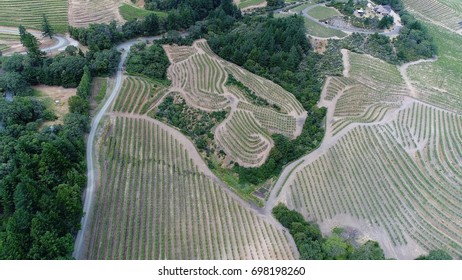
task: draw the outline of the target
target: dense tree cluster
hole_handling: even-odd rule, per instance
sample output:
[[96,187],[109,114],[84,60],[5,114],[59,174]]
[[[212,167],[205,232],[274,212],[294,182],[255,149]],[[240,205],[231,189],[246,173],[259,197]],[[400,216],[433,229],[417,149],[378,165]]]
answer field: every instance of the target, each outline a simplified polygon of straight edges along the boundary
[[[226,81],[226,86],[235,86],[241,90],[241,91],[250,102],[255,105],[260,106],[270,106],[270,105],[267,100],[258,96],[250,89],[239,81],[235,79],[233,75],[232,74],[228,74],[227,83]],[[276,110],[280,111],[280,109],[277,105],[273,105]]]
[[2,67],[7,73],[0,78],[0,88],[12,91],[15,94],[29,95],[31,90],[27,90],[29,85],[34,85],[41,84],[71,88],[78,86],[84,71],[85,66],[88,66],[92,75],[106,75],[111,74],[116,70],[120,57],[120,53],[114,48],[108,50],[96,51],[90,51],[85,55],[80,50],[73,46],[68,46],[65,51],[58,54],[52,57],[45,57],[39,49],[39,45],[36,38],[25,31],[20,26],[21,40],[28,51],[27,55],[15,54],[9,57],[2,57]]
[[293,237],[300,254],[300,259],[315,260],[321,260],[325,259],[330,260],[345,260],[349,259],[356,260],[384,260],[384,254],[378,243],[374,241],[368,241],[362,245],[353,245],[352,242],[343,236],[343,229],[338,228],[334,229],[332,235],[328,238],[323,237],[318,225],[314,223],[306,221],[300,213],[288,209],[284,204],[280,204],[273,209],[272,213],[281,224],[288,229],[290,233]]
[[441,250],[434,250],[430,251],[428,255],[423,255],[418,257],[416,260],[451,260],[453,259],[446,251],[439,249]]
[[78,114],[70,114],[66,116],[63,125],[48,127],[39,132],[38,127],[47,117],[44,106],[38,101],[30,97],[15,97],[11,103],[0,99],[0,121],[2,133],[0,133],[0,259],[57,259],[70,258],[73,250],[74,236],[79,229],[82,212],[81,192],[86,182],[85,171],[85,149],[83,134],[86,130],[88,119]]
[[396,39],[392,40],[387,36],[376,33],[371,35],[367,35],[354,33],[343,40],[338,42],[332,42],[335,44],[340,44],[342,48],[345,48],[358,53],[366,53],[393,64],[398,64],[433,57],[437,52],[436,46],[426,28],[409,13],[402,11],[401,16],[404,27],[400,30],[400,34]]
[[198,109],[193,108],[187,105],[183,98],[176,96],[176,97],[169,95],[164,100],[159,106],[154,117],[178,128],[186,135],[190,137],[198,149],[208,157],[214,152],[214,141],[213,143],[214,136],[211,132],[212,127],[223,121],[227,115],[227,111],[219,111],[208,113]]
[[399,62],[395,47],[393,43],[388,36],[383,35],[376,33],[371,35],[367,35],[358,33],[353,33],[353,34],[340,41],[330,42],[333,44],[338,45],[342,48],[348,49],[354,52],[359,53],[364,53],[376,57],[393,64],[398,64]]
[[159,10],[166,11],[168,15],[163,25],[166,30],[178,29],[183,28],[187,28],[196,22],[206,19],[208,16],[219,8],[223,10],[228,15],[235,17],[240,17],[241,15],[240,10],[233,4],[232,0],[155,0],[145,0],[145,8],[149,10]]
[[155,42],[150,46],[148,46],[144,43],[140,43],[132,46],[130,53],[127,59],[126,66],[126,71],[133,75],[140,75],[159,80],[166,80],[166,75],[167,69],[170,64],[169,60],[162,46]]
[[414,61],[423,58],[430,58],[437,54],[437,48],[433,40],[426,27],[421,24],[417,19],[406,11],[402,11],[400,14],[402,22],[404,26],[401,31],[394,44],[396,48],[398,59],[404,62]]
[[236,18],[241,18],[240,10],[233,4],[231,0],[223,0],[219,1],[213,0],[177,1],[166,0],[168,1],[146,1],[145,5],[147,9],[154,9],[167,10],[169,15],[165,18],[160,18],[155,14],[151,14],[142,19],[135,19],[127,22],[118,28],[116,21],[114,21],[109,24],[91,24],[86,28],[69,27],[69,32],[72,37],[84,45],[88,46],[91,51],[97,51],[111,48],[119,42],[141,36],[152,36],[170,32],[171,31],[192,28],[190,33],[199,36],[205,31],[196,25],[197,22],[206,18],[211,21],[216,20],[211,25],[216,24],[220,24],[220,29],[225,28],[224,23],[232,24]]
[[243,184],[249,183],[254,184],[259,184],[274,176],[278,175],[284,165],[316,148],[320,143],[324,134],[322,123],[326,110],[317,108],[316,104],[319,99],[322,84],[328,63],[324,60],[322,56],[311,51],[305,33],[303,19],[298,16],[283,18],[262,17],[248,18],[243,21],[236,22],[235,27],[230,31],[209,36],[209,44],[218,55],[239,65],[258,75],[265,77],[279,84],[294,95],[308,112],[308,117],[305,123],[302,133],[297,139],[291,140],[282,135],[272,135],[275,144],[267,160],[260,168],[245,168],[236,164],[233,170],[239,174],[239,181]]
[[[21,40],[28,50],[27,56],[18,54],[2,58],[2,67],[5,73],[0,76],[0,91],[11,91],[15,96],[12,101],[0,99],[0,259],[70,259],[73,251],[74,238],[80,228],[80,221],[82,214],[82,190],[86,183],[86,167],[84,135],[88,129],[88,97],[90,93],[91,75],[91,66],[101,63],[107,57],[87,57],[75,47],[70,46],[63,52],[53,57],[46,57],[39,51],[37,39],[20,27]],[[63,124],[41,127],[44,121],[55,120],[56,116],[31,94],[30,84],[39,84],[58,85],[66,87],[77,87],[77,95],[69,99],[70,113],[64,117]],[[118,61],[119,53],[113,57]],[[111,72],[107,66],[105,72]]]

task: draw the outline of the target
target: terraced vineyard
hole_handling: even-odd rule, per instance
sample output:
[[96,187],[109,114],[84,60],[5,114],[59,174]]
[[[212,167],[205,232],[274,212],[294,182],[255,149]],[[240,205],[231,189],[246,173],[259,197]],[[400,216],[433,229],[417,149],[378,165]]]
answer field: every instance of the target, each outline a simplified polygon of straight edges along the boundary
[[92,23],[109,23],[113,20],[116,20],[118,22],[124,22],[124,21],[119,12],[119,6],[125,1],[121,0],[69,0],[69,25],[76,27],[85,27]]
[[424,18],[440,24],[450,29],[457,31],[462,32],[462,2],[455,0],[428,0],[424,1],[418,0],[403,0],[407,8],[411,11]]
[[[308,213],[309,218],[321,222],[333,219],[344,214],[380,227],[385,231],[394,247],[405,246],[413,241],[426,250],[443,248],[459,258],[462,254],[462,211],[461,206],[462,188],[462,149],[459,144],[462,139],[462,117],[414,101],[406,108],[400,111],[396,120],[387,124],[369,126],[361,125],[353,129],[326,152],[298,170],[290,183],[286,199],[290,205],[304,213]],[[389,254],[395,248],[389,248]],[[394,255],[400,258],[399,252]]]
[[158,83],[154,83],[144,78],[130,76],[125,79],[120,93],[113,106],[113,111],[120,112],[125,112],[142,115],[148,113],[154,106],[158,104],[161,99],[167,92],[166,88]]
[[68,1],[64,0],[30,0],[26,1],[4,0],[0,0],[0,26],[18,26],[22,23],[26,28],[41,29],[42,17],[43,14],[47,15],[49,22],[57,32],[64,32],[67,30],[68,20]]
[[298,133],[296,125],[296,121],[293,117],[283,114],[279,113],[267,108],[253,105],[245,102],[238,102],[237,108],[251,112],[261,126],[271,133],[283,134],[287,137],[292,138],[299,135],[293,135]]
[[272,145],[272,141],[268,134],[267,134],[255,120],[254,116],[249,112],[240,110],[236,110],[215,132],[215,137],[220,146],[225,147],[230,157],[242,166],[249,166],[260,165],[266,160]]
[[[271,81],[264,79],[218,57],[209,47],[205,40],[197,40],[192,47],[182,46],[163,46],[172,65],[168,68],[168,77],[173,81],[170,90],[182,94],[189,105],[205,111],[216,111],[231,107],[231,113],[226,120],[217,127],[215,139],[219,149],[224,151],[232,161],[237,162],[243,166],[258,166],[264,163],[273,145],[270,135],[274,133],[280,133],[292,138],[300,135],[307,113],[293,95]],[[235,85],[227,84],[228,75],[232,75],[234,79],[240,83],[241,88]],[[256,99],[267,105],[254,105]]]
[[437,61],[427,62],[409,66],[408,73],[413,85],[417,91],[420,99],[435,105],[460,114],[462,113],[462,81],[460,77],[462,66],[462,51],[460,47],[462,44],[462,36],[454,35],[454,33],[432,25],[428,25],[427,27],[436,42],[439,52]]
[[93,220],[87,239],[88,248],[87,255],[88,259],[293,259],[295,256],[281,228],[277,227],[244,206],[219,183],[213,178],[190,142],[182,135],[156,120],[134,115],[131,117],[116,117],[111,120],[111,125],[100,150],[101,166],[101,178]]
[[343,50],[344,62],[349,67],[345,72],[346,77],[329,77],[326,81],[325,87],[321,99],[321,105],[326,105],[330,104],[334,105],[332,122],[328,128],[328,133],[335,135],[352,123],[367,123],[381,121],[386,115],[400,107],[404,99],[404,97],[411,94],[400,72],[397,67],[367,55],[358,54]]

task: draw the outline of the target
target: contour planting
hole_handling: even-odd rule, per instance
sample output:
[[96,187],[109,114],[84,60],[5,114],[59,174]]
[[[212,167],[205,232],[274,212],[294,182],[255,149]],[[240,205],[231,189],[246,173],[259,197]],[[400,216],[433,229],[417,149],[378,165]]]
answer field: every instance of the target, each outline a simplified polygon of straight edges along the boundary
[[68,24],[68,1],[62,0],[33,0],[25,1],[3,0],[0,3],[0,26],[17,26],[22,25],[28,28],[39,29],[41,28],[43,14],[46,15],[54,30],[58,32],[65,32]]
[[189,140],[173,129],[155,120],[135,115],[131,117],[116,117],[117,113],[107,124],[101,143],[100,158],[101,186],[98,190],[92,225],[87,237],[88,242],[87,257],[91,259],[291,259],[295,257],[281,228],[274,225],[247,208],[233,195],[222,186],[206,167]]

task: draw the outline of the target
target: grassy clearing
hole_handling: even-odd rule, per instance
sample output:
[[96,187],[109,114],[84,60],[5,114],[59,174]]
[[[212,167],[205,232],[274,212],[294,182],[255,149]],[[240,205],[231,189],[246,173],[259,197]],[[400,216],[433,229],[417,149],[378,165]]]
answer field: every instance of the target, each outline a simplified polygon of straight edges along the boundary
[[243,0],[245,1],[241,1],[238,5],[238,8],[243,9],[252,6],[258,5],[266,1],[267,0]]
[[62,0],[30,0],[26,1],[6,0],[0,0],[0,26],[18,26],[21,24],[28,28],[39,29],[41,28],[42,17],[43,13],[47,16],[50,23],[56,32],[66,32],[68,24],[68,1]]
[[319,20],[322,20],[330,18],[336,16],[341,16],[340,12],[333,8],[321,6],[319,6],[314,8],[309,11],[308,12],[309,15]]
[[314,5],[314,3],[305,3],[307,4],[303,4],[291,9],[290,11],[297,12],[297,13],[302,11],[306,8],[310,6]]
[[343,38],[347,36],[347,34],[339,30],[336,30],[325,27],[318,23],[311,20],[307,18],[304,18],[305,24],[306,30],[307,28],[307,33],[316,37],[325,38],[329,38],[334,37]]
[[103,78],[99,77],[93,79],[93,88],[94,92],[91,96],[95,96],[95,101],[99,104],[104,98],[106,94],[107,90],[108,78]]
[[37,99],[41,100],[47,104],[47,108],[51,109],[56,115],[58,118],[57,120],[50,122],[46,122],[45,125],[62,124],[64,116],[69,112],[69,104],[68,102],[70,97],[76,95],[76,88],[67,88],[52,86],[38,85],[40,86],[34,86],[33,88]]
[[127,4],[123,3],[119,8],[119,11],[122,17],[127,21],[135,19],[141,19],[151,14],[156,14],[158,17],[163,18],[167,17],[167,13],[159,11],[151,11]]

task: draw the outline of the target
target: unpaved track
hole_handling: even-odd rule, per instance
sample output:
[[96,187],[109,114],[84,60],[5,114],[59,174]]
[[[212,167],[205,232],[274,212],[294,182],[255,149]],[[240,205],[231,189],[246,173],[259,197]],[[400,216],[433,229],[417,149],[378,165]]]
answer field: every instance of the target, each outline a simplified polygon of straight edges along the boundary
[[[41,49],[42,51],[47,52],[51,52],[60,50],[64,50],[67,46],[71,45],[75,45],[76,41],[70,38],[69,36],[56,35],[52,37],[55,39],[56,43],[55,45],[45,48]],[[0,27],[0,33],[7,34],[19,35],[19,30],[18,28],[6,27]],[[42,38],[42,34],[40,31],[34,30],[26,30],[33,35],[38,38]],[[24,54],[26,53],[21,53]]]
[[[374,126],[388,123],[396,119],[401,111],[407,109],[417,102],[436,109],[448,111],[448,110],[423,101],[418,100],[418,93],[408,75],[407,71],[409,66],[430,62],[434,62],[438,59],[436,57],[431,59],[424,59],[404,64],[398,68],[408,88],[409,96],[402,96],[401,106],[396,109],[392,109],[388,111],[382,120],[370,123],[353,123],[343,128],[340,132],[333,136],[330,124],[332,120],[337,101],[342,94],[337,95],[333,100],[329,101],[325,100],[326,91],[323,90],[318,106],[327,108],[326,123],[326,131],[325,136],[319,148],[307,155],[297,160],[284,168],[278,180],[271,191],[269,198],[264,208],[267,215],[270,215],[272,208],[280,201],[284,201],[287,196],[288,187],[295,178],[295,174],[309,164],[316,160],[325,153],[333,146],[344,136],[357,127],[362,126]],[[344,76],[348,76],[349,72],[348,57],[348,53],[342,51],[345,66]],[[403,256],[406,256],[403,248],[397,248],[385,243],[384,247],[392,248],[390,251],[397,252]],[[324,232],[330,231],[327,224],[321,224]],[[354,224],[342,220],[340,224],[348,226]],[[384,242],[386,238],[380,241]],[[411,239],[413,244],[415,242]]]
[[[155,37],[141,38],[128,41],[119,45],[117,49],[123,53],[118,68],[115,79],[115,84],[108,99],[98,113],[92,120],[91,130],[87,142],[87,148],[86,152],[87,162],[87,187],[85,192],[84,209],[84,215],[81,221],[81,229],[78,233],[75,243],[75,249],[72,257],[78,259],[84,259],[86,254],[86,232],[89,226],[89,220],[92,214],[93,200],[95,192],[95,173],[96,169],[94,161],[94,144],[98,129],[98,125],[101,121],[117,96],[122,86],[123,66],[128,54],[128,50],[133,44],[147,40],[157,40],[161,38],[159,35]],[[161,126],[166,129],[181,141],[190,152],[190,155],[201,168],[204,174],[211,178],[214,182],[220,185],[233,199],[244,207],[253,211],[268,222],[281,230],[285,229],[271,214],[268,216],[264,209],[258,207],[251,203],[244,200],[214,175],[206,165],[200,156],[195,147],[183,134],[174,128],[158,121],[144,116],[120,113],[111,113],[117,115],[131,117],[144,118]],[[297,248],[291,235],[286,232],[283,232],[292,248],[295,257],[299,256]]]
[[[375,34],[376,33],[390,37],[394,37],[398,35],[402,27],[402,25],[398,23],[395,26],[393,30],[387,31],[371,31],[364,29],[353,27],[339,27],[331,25],[324,23],[313,17],[308,14],[309,11],[316,7],[325,6],[325,4],[317,4],[308,7],[303,10],[302,13],[303,16],[327,28],[328,28],[345,32],[350,33],[359,33],[369,35]],[[396,22],[396,17],[395,20]]]
[[134,44],[148,40],[157,40],[161,38],[161,36],[156,36],[152,37],[148,37],[131,40],[118,45],[117,49],[122,52],[121,60],[120,60],[116,74],[115,83],[112,92],[104,105],[93,119],[91,125],[91,130],[87,140],[86,156],[87,160],[87,187],[85,191],[84,208],[83,206],[84,214],[81,220],[81,230],[78,232],[75,243],[75,249],[73,254],[73,258],[80,259],[84,258],[85,254],[84,242],[90,214],[91,212],[93,198],[95,191],[95,170],[93,154],[94,152],[94,142],[98,126],[101,120],[117,95],[120,90],[122,84],[123,68],[124,63],[127,57],[129,48]]
[[[299,159],[293,162],[284,168],[278,180],[271,191],[269,198],[265,206],[265,213],[270,214],[272,209],[278,201],[278,197],[283,197],[285,193],[283,186],[287,185],[286,183],[294,179],[293,175],[326,152],[351,130],[359,126],[371,126],[383,124],[390,122],[398,116],[399,112],[409,107],[415,102],[419,102],[432,107],[440,109],[445,109],[417,100],[417,94],[408,76],[407,71],[408,67],[417,64],[436,61],[437,57],[430,59],[424,59],[404,64],[399,67],[400,72],[408,88],[410,96],[403,96],[402,105],[397,109],[393,109],[386,113],[382,120],[369,123],[353,123],[348,125],[335,135],[332,135],[332,128],[330,124],[333,119],[337,101],[341,95],[336,95],[334,99],[330,101],[325,100],[326,93],[324,89],[317,106],[327,108],[326,119],[326,129],[324,138],[319,148]],[[348,51],[341,50],[344,66],[343,76],[349,77],[350,66],[349,62]]]

